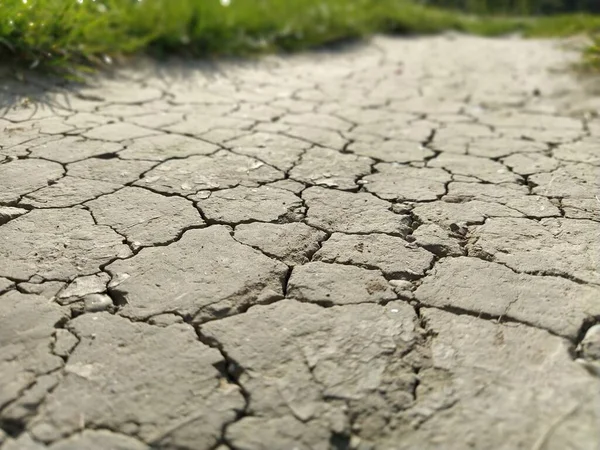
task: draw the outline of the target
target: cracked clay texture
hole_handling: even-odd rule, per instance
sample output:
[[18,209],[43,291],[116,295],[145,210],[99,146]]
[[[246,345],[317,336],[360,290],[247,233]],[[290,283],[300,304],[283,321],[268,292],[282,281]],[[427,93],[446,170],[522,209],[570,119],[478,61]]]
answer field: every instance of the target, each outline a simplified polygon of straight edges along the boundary
[[409,39],[380,37],[347,48],[248,61],[159,63],[146,61],[77,87],[30,74],[18,81],[2,71],[0,139],[0,450],[599,450],[600,441],[600,98],[568,68],[580,56],[568,40],[488,39],[450,35]]

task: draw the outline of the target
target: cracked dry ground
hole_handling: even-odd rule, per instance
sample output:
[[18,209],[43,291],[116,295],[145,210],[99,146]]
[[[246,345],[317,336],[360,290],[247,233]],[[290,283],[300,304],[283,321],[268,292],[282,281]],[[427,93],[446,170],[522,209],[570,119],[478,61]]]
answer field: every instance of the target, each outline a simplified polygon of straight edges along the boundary
[[77,91],[49,90],[42,80],[4,83],[4,96],[41,98],[45,101],[13,103],[0,120],[0,449],[5,450],[97,450],[188,449],[192,450],[461,449],[596,450],[600,447],[600,346],[596,324],[600,320],[599,223],[600,120],[580,113],[596,102],[565,67],[579,56],[558,42],[438,37],[409,40],[381,38],[354,48],[245,63],[145,65]]

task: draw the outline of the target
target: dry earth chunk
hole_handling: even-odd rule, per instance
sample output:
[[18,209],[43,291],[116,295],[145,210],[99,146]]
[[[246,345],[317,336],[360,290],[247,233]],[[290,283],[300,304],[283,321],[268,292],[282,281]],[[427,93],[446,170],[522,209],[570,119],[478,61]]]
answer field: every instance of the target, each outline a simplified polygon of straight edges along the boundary
[[468,145],[468,152],[470,155],[488,158],[498,158],[514,154],[525,154],[541,152],[547,149],[547,144],[525,140],[498,138],[486,138],[484,139],[478,139]]
[[525,176],[537,173],[549,172],[557,168],[559,164],[558,160],[536,153],[529,154],[516,154],[504,159],[502,163],[511,168],[514,173]]
[[0,206],[0,225],[1,225],[28,212],[28,210],[21,208],[12,207],[4,206]]
[[495,202],[517,211],[528,217],[553,217],[560,216],[560,211],[548,198],[537,195],[529,195],[527,187],[520,185],[510,183],[496,184],[488,184],[464,182],[451,182],[448,187],[448,193],[444,198],[446,201],[455,203],[473,200],[478,200],[486,202]]
[[310,184],[334,187],[345,190],[356,188],[356,180],[360,177],[369,174],[372,161],[370,158],[341,153],[333,150],[321,148],[314,148],[305,152],[300,161],[290,172],[290,177],[295,180]]
[[257,132],[227,142],[227,147],[231,148],[233,152],[257,158],[281,170],[287,171],[292,168],[295,163],[305,150],[312,146],[310,143],[295,138],[273,133]]
[[427,158],[434,156],[434,152],[426,148],[422,145],[418,143],[410,141],[400,141],[390,140],[375,144],[359,142],[351,144],[347,149],[355,154],[368,157],[385,162],[396,163],[406,163],[418,161],[423,161]]
[[[240,383],[249,394],[249,410],[251,417],[244,418],[227,429],[226,437],[236,448],[247,449],[297,448],[327,450],[332,436],[349,434],[349,418],[353,417],[356,421],[368,420],[372,407],[385,404],[383,415],[410,407],[413,401],[412,391],[416,381],[413,364],[418,364],[420,333],[415,327],[415,312],[405,303],[391,303],[384,307],[372,304],[350,305],[325,309],[315,305],[285,300],[272,305],[252,308],[245,314],[209,323],[201,327],[201,333],[210,339],[219,342],[227,353],[240,367]],[[264,430],[257,439],[256,429]]]
[[326,233],[308,226],[303,223],[295,223],[279,224],[261,223],[243,224],[236,227],[235,232],[235,239],[242,243],[259,249],[264,253],[275,258],[289,265],[302,264],[306,263],[313,254],[320,248],[319,243],[326,237]]
[[70,298],[81,298],[89,294],[100,293],[105,292],[107,285],[110,280],[109,275],[103,272],[97,274],[75,278],[71,283],[58,293],[58,303],[64,302],[68,303]]
[[164,135],[145,137],[137,139],[124,150],[118,154],[120,158],[127,159],[157,161],[162,161],[173,158],[184,158],[193,155],[204,155],[214,153],[219,147],[204,141],[184,136],[172,134],[162,134]]
[[483,181],[494,183],[515,182],[521,179],[519,176],[512,173],[502,164],[486,158],[482,158],[471,156],[446,153],[443,153],[428,163],[428,167],[437,168],[443,168],[454,174],[472,176]]
[[297,266],[293,271],[289,281],[287,294],[289,298],[325,305],[338,305],[362,303],[378,303],[393,300],[396,296],[387,281],[379,270],[370,270],[348,265],[330,264],[319,262],[313,262],[305,265]]
[[118,190],[122,185],[116,183],[66,176],[55,183],[27,195],[21,200],[20,205],[28,206],[36,208],[63,208],[78,205],[84,202]]
[[588,219],[598,221],[600,221],[600,195],[596,198],[586,199],[579,198],[573,199],[563,199],[561,203],[564,211],[567,218],[582,219]]
[[59,356],[63,357],[67,357],[70,353],[76,346],[80,340],[76,336],[69,331],[61,328],[62,329],[56,329],[54,335],[54,342],[52,348],[53,353]]
[[91,157],[103,155],[112,155],[122,150],[123,146],[119,144],[99,140],[85,139],[80,137],[66,136],[66,137],[31,148],[31,156],[45,158],[65,164],[85,159]]
[[151,169],[156,164],[148,161],[129,161],[120,159],[116,157],[107,159],[101,158],[90,158],[83,161],[72,163],[67,166],[68,174],[72,176],[86,179],[102,181],[119,184],[125,184],[138,180],[143,173]]
[[123,242],[123,238],[106,226],[95,225],[89,212],[79,209],[54,209],[52,210],[35,210],[0,227],[0,275],[16,279],[26,280],[36,274],[44,278],[67,280],[78,275],[86,275],[98,272],[100,266],[118,257],[128,257],[131,253],[129,249]]
[[313,144],[320,146],[317,150],[329,149],[333,149],[337,151],[342,150],[348,142],[339,132],[321,128],[297,125],[289,125],[288,127],[284,128],[285,134],[295,138],[301,139]]
[[460,203],[451,203],[446,201],[442,201],[427,203],[416,206],[413,210],[414,215],[424,222],[436,223],[447,228],[450,225],[456,223],[477,224],[481,224],[489,217],[524,217],[519,211],[507,207],[499,203],[487,202],[474,200]]
[[59,179],[63,176],[64,171],[61,165],[50,161],[30,159],[12,161],[4,164],[0,164],[0,204],[12,204],[17,202],[21,196],[47,186],[49,183]]
[[289,191],[268,186],[262,186],[257,188],[239,187],[217,191],[213,193],[206,199],[199,199],[197,203],[200,209],[208,220],[233,224],[252,220],[270,222],[281,220],[293,221],[303,218],[302,203],[301,199]]
[[84,136],[91,139],[95,139],[113,142],[119,142],[140,137],[159,134],[159,132],[147,128],[143,128],[136,125],[123,122],[119,122],[100,126],[84,133]]
[[[3,380],[0,386],[0,410],[4,408],[7,404],[21,396],[25,389],[34,383],[37,377],[51,372],[60,368],[63,364],[63,360],[51,352],[52,336],[55,330],[55,326],[67,320],[69,315],[57,305],[40,296],[24,294],[16,291],[11,291],[0,296],[0,371]],[[6,411],[0,411],[0,421],[5,417]]]
[[143,248],[134,258],[113,263],[105,269],[114,277],[108,289],[124,304],[120,314],[139,320],[163,313],[174,312],[184,316],[192,317],[196,323],[225,316],[241,311],[253,304],[268,302],[282,297],[282,282],[288,270],[286,266],[247,246],[238,243],[230,236],[230,229],[224,226],[213,226],[205,229],[187,231],[180,240],[166,247]]
[[147,445],[131,437],[108,430],[85,430],[78,434],[74,435],[66,439],[49,446],[49,450],[106,450],[150,450]]
[[198,212],[190,201],[174,196],[164,196],[138,187],[127,187],[115,193],[104,196],[87,203],[98,224],[110,226],[120,234],[126,236],[128,241],[137,247],[164,243],[174,240],[185,228],[203,226],[204,222]]
[[280,118],[280,122],[312,127],[328,129],[336,131],[346,131],[353,127],[351,123],[347,121],[331,115],[315,113],[301,113],[299,114],[286,114]]
[[554,277],[542,277],[516,273],[504,266],[474,258],[452,258],[439,262],[415,292],[415,297],[424,305],[468,311],[475,315],[482,314],[498,318],[507,317],[539,327],[571,339],[576,339],[582,324],[591,317],[600,315],[600,305],[597,301],[600,291],[600,287],[584,286],[562,278]]
[[435,254],[441,256],[459,256],[464,254],[464,250],[456,239],[450,235],[448,231],[437,225],[432,223],[427,223],[420,226],[412,235],[418,245]]
[[[41,444],[32,439],[30,435],[25,432],[15,439],[8,438],[1,450],[47,450],[47,448]],[[2,442],[0,439],[0,443]]]
[[324,242],[321,249],[315,254],[314,259],[325,262],[356,265],[368,268],[378,268],[386,275],[390,277],[413,277],[423,275],[433,261],[434,255],[427,251],[410,244],[401,238],[382,234],[356,235],[347,235],[339,233],[334,233],[329,240]]
[[484,123],[496,127],[513,127],[520,128],[524,127],[541,129],[570,130],[570,129],[579,130],[583,130],[583,124],[581,120],[569,117],[563,117],[555,115],[539,114],[530,114],[514,111],[508,112],[499,112],[483,115],[479,120]]
[[254,120],[249,120],[231,117],[224,117],[218,114],[201,114],[195,113],[187,116],[185,120],[164,128],[164,129],[172,132],[191,135],[200,137],[206,133],[216,129],[237,130],[249,129],[254,124]]
[[299,182],[288,179],[280,180],[269,184],[269,186],[287,190],[296,194],[300,194],[304,190],[306,189],[306,185]]
[[600,440],[598,404],[600,400],[600,383],[570,358],[568,342],[545,331],[517,324],[498,325],[490,321],[464,315],[457,315],[434,309],[422,308],[421,313],[435,334],[432,343],[432,368],[419,371],[420,383],[416,391],[417,405],[411,412],[415,426],[406,426],[401,419],[392,420],[387,427],[396,429],[388,435],[372,434],[379,450],[438,450],[441,444],[447,450],[463,450],[467,448],[508,450],[536,448],[541,442],[547,450],[594,450]]
[[8,290],[14,287],[14,282],[5,278],[0,278],[0,292],[3,292]]
[[41,283],[39,279],[35,279],[40,275],[36,275],[30,279],[36,282],[23,282],[18,284],[19,291],[25,293],[38,295],[47,299],[51,301],[54,301],[58,292],[65,287],[65,282],[55,281],[46,281]]
[[598,150],[600,142],[596,139],[592,140],[584,140],[574,143],[564,144],[555,149],[553,152],[554,157],[560,160],[572,162],[578,162],[585,163],[596,166],[600,166],[600,153]]
[[259,184],[278,180],[283,178],[283,173],[255,159],[225,151],[220,151],[210,156],[191,156],[185,159],[170,160],[161,164],[146,174],[144,178],[135,184],[144,186],[160,192],[171,194],[191,195],[203,189],[230,188],[240,185],[247,186],[255,186]]
[[600,284],[600,273],[598,269],[598,242],[600,234],[598,223],[587,220],[557,219],[543,219],[539,222],[527,219],[511,218],[488,219],[485,224],[474,230],[467,245],[469,254],[493,260],[506,265],[516,271],[533,274],[544,274],[570,277],[590,283]]
[[436,200],[446,193],[445,184],[451,180],[451,175],[440,169],[419,168],[382,163],[375,166],[377,173],[364,177],[365,185],[365,189],[387,200],[398,200],[421,201]]
[[396,214],[391,209],[391,204],[368,193],[349,193],[336,190],[314,187],[304,191],[302,195],[308,207],[307,220],[308,224],[332,232],[361,233],[378,232],[405,235],[410,231],[408,216]]
[[533,193],[543,196],[550,197],[570,198],[577,199],[581,198],[588,199],[596,197],[600,188],[600,178],[598,175],[599,169],[591,164],[567,164],[549,173],[535,174],[529,177],[529,181],[534,184]]
[[147,443],[161,448],[210,449],[217,444],[224,424],[234,419],[244,402],[238,387],[225,381],[215,366],[222,362],[221,353],[199,342],[193,328],[188,325],[178,324],[163,328],[140,323],[133,323],[122,317],[102,313],[81,315],[69,323],[69,329],[81,340],[65,365],[65,374],[58,386],[48,397],[31,426],[31,432],[42,441],[51,442],[71,434],[81,428],[82,416],[87,427],[113,430],[134,436]]
[[[384,138],[404,141],[412,141],[417,143],[421,143],[427,140],[431,135],[433,131],[433,126],[427,123],[405,123],[394,120],[359,125],[352,130],[353,134],[375,135],[380,142],[382,136]],[[389,115],[393,118],[393,113]]]

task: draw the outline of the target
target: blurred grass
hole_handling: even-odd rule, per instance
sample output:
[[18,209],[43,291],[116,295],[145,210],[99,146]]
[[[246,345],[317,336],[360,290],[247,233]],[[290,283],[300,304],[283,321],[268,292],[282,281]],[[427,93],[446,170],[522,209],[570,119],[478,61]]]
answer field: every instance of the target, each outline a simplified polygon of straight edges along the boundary
[[361,37],[377,32],[413,34],[453,30],[489,36],[520,32],[528,36],[562,36],[585,32],[594,32],[600,29],[600,17],[584,14],[535,18],[481,17],[420,5],[407,0],[0,0],[0,60],[16,61],[35,66],[70,67],[100,62],[104,56],[148,52],[153,54],[232,55],[274,51],[292,51],[321,45],[345,39]]
[[588,47],[585,53],[585,62],[595,70],[600,70],[600,36],[596,35],[593,38],[593,44]]

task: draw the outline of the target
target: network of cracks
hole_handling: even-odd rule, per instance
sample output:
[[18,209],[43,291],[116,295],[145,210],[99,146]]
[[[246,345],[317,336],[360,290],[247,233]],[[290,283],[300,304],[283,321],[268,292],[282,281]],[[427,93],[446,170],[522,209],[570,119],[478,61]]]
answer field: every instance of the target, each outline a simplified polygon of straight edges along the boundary
[[600,441],[600,297],[599,246],[600,124],[593,116],[561,113],[565,86],[577,85],[571,75],[552,72],[568,55],[553,42],[438,37],[407,40],[380,38],[354,49],[248,62],[136,69],[77,90],[49,89],[41,79],[7,82],[3,96],[12,99],[0,119],[0,442],[1,450],[150,449],[226,450],[343,449],[372,450],[433,449],[596,449]]

